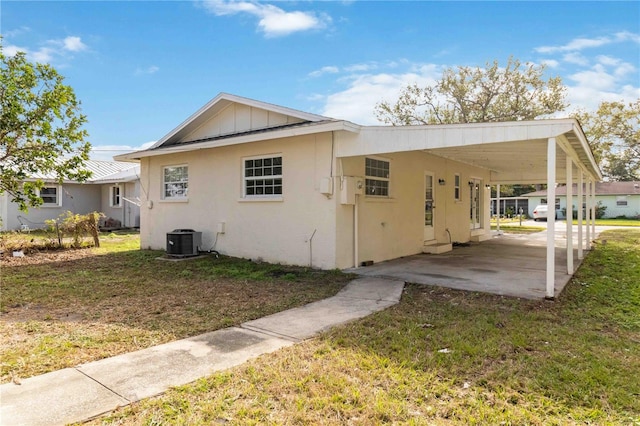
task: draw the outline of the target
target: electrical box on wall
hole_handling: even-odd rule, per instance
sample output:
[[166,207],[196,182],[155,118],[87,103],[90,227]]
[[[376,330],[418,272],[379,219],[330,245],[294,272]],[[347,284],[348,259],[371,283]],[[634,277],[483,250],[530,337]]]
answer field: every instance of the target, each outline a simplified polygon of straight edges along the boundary
[[319,189],[321,194],[328,196],[333,194],[333,180],[330,176],[325,178],[320,179],[320,187]]
[[346,176],[342,178],[341,193],[341,204],[350,205],[354,205],[356,201],[356,195],[363,195],[363,178],[351,176]]

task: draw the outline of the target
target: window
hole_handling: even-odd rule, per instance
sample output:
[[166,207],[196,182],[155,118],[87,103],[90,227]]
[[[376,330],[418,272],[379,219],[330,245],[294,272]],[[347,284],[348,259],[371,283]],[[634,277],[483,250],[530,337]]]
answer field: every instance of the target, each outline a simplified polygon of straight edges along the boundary
[[110,206],[113,207],[120,207],[121,205],[120,187],[118,186],[112,186],[110,189]]
[[57,206],[61,206],[60,186],[45,186],[39,190],[39,195],[43,202],[43,206],[50,206],[48,207]]
[[175,199],[186,198],[188,194],[188,166],[168,166],[163,168],[163,199]]
[[390,165],[389,161],[371,158],[365,158],[365,185],[366,195],[372,196],[389,197],[389,173]]
[[247,159],[244,160],[244,196],[249,197],[266,197],[281,196],[283,192],[283,182],[282,175],[283,167],[282,156],[270,156],[268,157],[262,157]]
[[617,196],[616,203],[617,206],[621,206],[625,207],[628,206],[627,196]]
[[455,201],[461,201],[460,182],[460,174],[455,174],[454,177],[454,197]]

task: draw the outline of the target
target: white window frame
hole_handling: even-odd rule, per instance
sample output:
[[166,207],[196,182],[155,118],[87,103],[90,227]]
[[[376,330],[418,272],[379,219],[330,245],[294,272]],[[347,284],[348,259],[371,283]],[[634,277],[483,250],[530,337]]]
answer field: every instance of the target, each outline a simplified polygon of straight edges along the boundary
[[[58,207],[62,206],[62,185],[57,185],[45,184],[41,189],[37,190],[37,195],[43,200],[43,204],[39,207],[51,208]],[[44,198],[42,198],[42,190],[49,189],[52,188],[56,190],[55,198],[55,202],[51,203],[44,202]]]
[[[119,208],[117,207],[122,207],[122,202],[121,189],[119,185],[114,185],[109,188],[109,206],[112,207]],[[114,199],[118,201],[116,203]]]
[[617,196],[616,199],[616,206],[619,207],[628,207],[628,197],[627,195],[623,195],[621,196]]
[[[365,196],[376,198],[390,198],[391,194],[391,182],[390,177],[391,163],[390,159],[386,158],[371,156],[367,156],[365,159]],[[387,164],[387,176],[379,176],[380,173],[374,174],[368,173],[366,172],[371,171],[372,167],[367,165],[368,161],[373,161],[385,163]],[[382,188],[386,188],[386,194],[376,194],[375,192],[377,188],[381,188],[376,184],[383,184]],[[380,169],[377,165],[373,169],[376,170],[380,170],[384,171],[384,168]]]
[[457,203],[461,201],[461,185],[460,187],[461,181],[461,177],[460,173],[455,173],[454,176],[454,199]]
[[[175,165],[168,165],[162,167],[162,194],[161,198],[164,200],[184,200],[188,199],[188,194],[189,172],[189,168],[187,164],[179,164]],[[186,179],[178,180],[170,182],[166,181],[166,173],[167,169],[176,169],[179,168],[186,168]],[[169,194],[168,196],[168,185],[177,185],[185,185],[183,189],[181,194],[177,192],[179,189],[171,189],[174,193],[173,195]]]
[[[282,199],[284,191],[284,157],[281,152],[263,155],[246,157],[242,157],[242,198],[256,200],[278,200]],[[265,160],[270,164],[264,164]],[[260,164],[256,165],[257,160]],[[268,183],[264,181],[272,181]],[[259,185],[260,181],[263,184]]]

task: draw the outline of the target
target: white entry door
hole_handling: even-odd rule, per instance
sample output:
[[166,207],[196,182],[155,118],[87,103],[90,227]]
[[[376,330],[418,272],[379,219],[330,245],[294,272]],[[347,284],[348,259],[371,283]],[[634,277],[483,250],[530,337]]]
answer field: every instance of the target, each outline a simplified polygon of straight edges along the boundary
[[481,228],[481,204],[482,206],[481,193],[482,182],[480,179],[476,179],[472,178],[469,183],[470,187],[470,229],[477,229]]
[[435,203],[434,178],[432,173],[425,172],[424,201],[424,241],[431,241],[435,239],[434,224],[434,211]]

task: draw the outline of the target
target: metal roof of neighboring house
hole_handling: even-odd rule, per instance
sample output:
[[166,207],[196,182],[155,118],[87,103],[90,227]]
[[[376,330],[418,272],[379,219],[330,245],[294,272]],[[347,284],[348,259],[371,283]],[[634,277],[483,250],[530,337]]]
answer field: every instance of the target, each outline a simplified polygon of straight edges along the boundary
[[[596,182],[595,191],[595,195],[640,195],[640,181],[630,181],[626,182]],[[528,197],[547,196],[547,191],[545,190],[541,190],[521,195],[524,197]],[[556,187],[556,196],[565,196],[567,187],[565,185]],[[577,194],[577,184],[573,184],[573,188],[572,192],[574,196]],[[584,190],[586,194],[586,186]]]
[[[93,182],[98,180],[102,180],[110,176],[121,172],[127,170],[139,167],[137,164],[133,163],[112,161],[94,160],[87,160],[84,164],[84,168],[92,172],[92,175],[87,182]],[[31,176],[31,179],[52,180],[57,180],[57,176],[52,173],[46,174],[36,173]]]
[[[139,179],[140,171],[140,165],[133,165],[135,166],[103,177],[98,179],[91,179],[90,182],[98,184],[109,183],[127,182],[131,182]],[[130,162],[125,164],[131,164]]]

